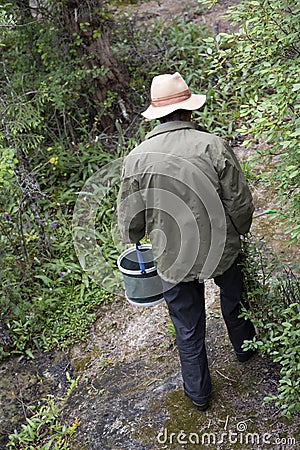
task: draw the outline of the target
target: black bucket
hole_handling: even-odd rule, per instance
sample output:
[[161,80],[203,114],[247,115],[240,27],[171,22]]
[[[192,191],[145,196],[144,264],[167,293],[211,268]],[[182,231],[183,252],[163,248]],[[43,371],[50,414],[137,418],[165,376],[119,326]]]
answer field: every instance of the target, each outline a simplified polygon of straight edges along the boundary
[[117,262],[119,268],[122,273],[124,281],[126,299],[132,304],[139,306],[154,306],[160,303],[164,300],[162,283],[154,265],[153,261],[152,246],[149,244],[145,244],[129,248],[120,255]]

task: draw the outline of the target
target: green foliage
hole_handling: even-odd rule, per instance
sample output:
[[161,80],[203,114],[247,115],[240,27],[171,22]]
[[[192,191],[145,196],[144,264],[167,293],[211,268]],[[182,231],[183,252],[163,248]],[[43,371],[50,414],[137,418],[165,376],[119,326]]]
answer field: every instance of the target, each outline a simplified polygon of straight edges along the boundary
[[[57,74],[51,88],[41,82],[41,90],[31,95],[19,95],[18,77],[10,78],[5,68],[3,88],[5,102],[1,103],[4,127],[0,136],[2,150],[0,167],[1,181],[7,195],[1,195],[1,208],[5,213],[0,216],[1,239],[0,246],[3,257],[0,262],[0,279],[2,290],[0,298],[1,316],[14,343],[11,349],[0,349],[0,357],[16,354],[24,354],[33,358],[34,350],[61,347],[87,338],[87,330],[96,317],[99,306],[111,298],[109,293],[87,277],[78,261],[73,245],[72,228],[72,215],[77,196],[87,180],[102,167],[121,155],[125,147],[125,138],[121,125],[117,122],[118,134],[109,136],[98,132],[96,120],[88,123],[83,119],[78,126],[82,140],[74,142],[69,139],[67,127],[64,134],[58,127],[55,131],[47,116],[54,101],[56,111],[72,106],[72,99],[67,107],[67,100],[70,96],[65,87],[60,90],[57,84]],[[39,251],[39,226],[21,191],[16,189],[15,171],[18,167],[16,156],[19,147],[25,150],[30,166],[31,173],[37,177],[42,195],[38,202],[41,212],[41,218],[50,253],[46,258]],[[110,231],[110,223],[115,212],[116,194],[118,187],[117,182],[110,196],[100,204],[97,220],[97,241],[103,252],[104,258],[115,268],[118,255]],[[127,144],[131,148],[137,143],[132,135]],[[46,66],[52,68],[54,52]],[[12,83],[15,87],[9,97],[8,90]],[[75,90],[80,94],[82,87],[79,82]],[[74,67],[73,61],[69,68],[71,73]],[[38,134],[41,138],[33,140]],[[64,81],[62,76],[58,84]]]
[[[300,49],[298,35],[300,8],[299,2],[283,0],[260,0],[242,2],[229,10],[230,22],[241,27],[239,31],[232,35],[222,34],[211,40],[211,56],[207,59],[208,71],[216,80],[216,94],[225,100],[225,114],[234,121],[235,132],[245,137],[244,145],[257,147],[256,158],[259,163],[269,167],[265,175],[266,187],[271,185],[278,190],[278,200],[281,207],[281,218],[285,225],[292,241],[296,242],[300,236],[299,210],[300,206],[299,195],[300,172],[299,165],[299,131],[300,127],[299,106]],[[230,98],[229,103],[223,96]]]
[[6,448],[11,449],[46,450],[69,450],[72,437],[80,425],[80,421],[76,418],[72,425],[62,424],[59,416],[64,404],[77,384],[76,380],[72,380],[67,373],[70,384],[68,392],[63,398],[56,399],[53,395],[49,395],[40,402],[38,406],[27,406],[26,424],[22,424],[20,431],[16,430],[9,435],[9,439]]
[[275,401],[277,406],[281,407],[283,414],[289,417],[291,413],[300,411],[300,347],[299,343],[300,333],[300,279],[288,269],[282,266],[272,254],[266,257],[267,249],[262,246],[262,242],[258,243],[248,238],[244,240],[243,253],[243,269],[245,280],[246,301],[248,308],[243,314],[255,324],[258,334],[253,340],[245,342],[245,349],[255,348],[268,355],[281,366],[279,386],[277,395],[266,397],[265,401]]
[[182,18],[174,18],[171,27],[169,22],[158,20],[147,28],[147,33],[142,33],[138,27],[129,31],[117,45],[118,50],[128,64],[132,72],[132,86],[144,94],[144,105],[148,107],[150,84],[153,76],[163,73],[172,73],[178,70],[195,93],[207,93],[207,103],[200,113],[194,112],[195,119],[210,131],[232,136],[232,127],[228,116],[224,117],[230,107],[228,97],[226,102],[214,88],[216,78],[215,74],[210,74],[214,63],[209,58],[211,47],[215,42],[214,38],[209,37],[209,32],[205,25],[200,27],[195,23]]
[[[300,126],[299,111],[299,91],[300,85],[296,83],[300,76],[299,64],[300,60],[300,46],[297,38],[300,10],[299,2],[288,2],[284,0],[278,0],[271,3],[266,1],[252,2],[237,15],[233,16],[236,20],[245,20],[242,31],[244,39],[238,43],[238,52],[236,58],[243,53],[243,62],[247,70],[245,74],[252,87],[251,98],[248,96],[248,104],[243,108],[241,116],[245,122],[241,128],[241,133],[252,136],[250,141],[258,141],[262,138],[267,145],[265,149],[262,144],[258,154],[262,158],[271,156],[276,165],[276,170],[271,170],[271,178],[279,187],[279,192],[282,198],[281,204],[288,202],[289,208],[284,210],[284,215],[291,227],[291,238],[295,240],[300,237],[299,230],[299,193],[298,189],[300,180],[299,157],[299,130]],[[263,13],[255,17],[253,13],[253,7],[258,7]]]
[[[36,349],[50,349],[54,347],[65,347],[71,343],[87,339],[87,330],[97,315],[97,310],[102,303],[111,300],[110,294],[96,283],[88,279],[78,260],[73,246],[72,231],[72,214],[77,195],[87,179],[103,165],[113,160],[113,155],[100,150],[100,142],[93,145],[81,145],[68,156],[59,144],[47,150],[47,156],[52,163],[41,165],[42,180],[48,181],[42,187],[48,198],[41,202],[44,206],[43,223],[48,236],[51,253],[51,258],[41,258],[37,248],[38,230],[32,216],[26,215],[23,223],[18,224],[18,208],[11,203],[6,204],[7,214],[0,218],[0,226],[3,234],[0,246],[3,250],[0,271],[0,279],[2,287],[2,293],[0,298],[1,315],[15,346],[9,351],[14,354],[25,354],[30,357]],[[107,231],[107,226],[111,222],[116,199],[115,191],[111,199],[101,203],[98,213],[97,241],[100,246],[105,249],[104,256],[115,268],[117,254],[112,238]],[[19,241],[20,224],[22,228],[23,243],[27,254],[22,256],[23,248]],[[7,356],[8,352],[0,349],[0,356]],[[107,202],[112,202],[110,209]]]
[[[99,306],[110,299],[110,294],[94,282],[90,281],[80,265],[73,247],[72,230],[72,213],[76,199],[86,180],[101,167],[120,155],[124,148],[124,137],[102,134],[98,130],[102,115],[108,114],[114,100],[113,92],[97,111],[91,103],[89,94],[93,94],[90,80],[101,76],[107,72],[107,68],[89,66],[88,57],[79,57],[76,51],[77,43],[62,39],[59,21],[48,20],[34,21],[11,3],[2,6],[0,19],[3,26],[1,40],[3,56],[0,68],[0,88],[1,92],[0,111],[2,122],[0,133],[0,184],[2,188],[0,226],[1,233],[0,246],[2,257],[0,264],[1,293],[0,297],[1,317],[13,342],[12,348],[0,348],[0,357],[16,354],[33,357],[35,349],[48,349],[64,346],[87,338],[87,330],[96,317]],[[105,247],[105,257],[114,265],[116,258],[116,250],[106,230],[113,211],[107,211],[107,203],[100,206],[99,213],[98,228],[98,244]],[[49,254],[42,254],[39,246],[41,225],[37,221],[41,221]],[[38,220],[30,201],[36,202],[39,209]],[[21,149],[26,160],[20,164],[17,157]]]
[[167,334],[174,339],[176,338],[176,333],[175,328],[173,322],[168,322],[166,325]]
[[16,166],[17,162],[17,160],[15,156],[15,152],[11,149],[10,148],[7,148],[3,149],[0,155],[0,187],[3,187],[3,185],[8,185],[12,181],[14,170]]
[[55,21],[50,16],[40,21],[32,21],[32,17],[26,18],[26,23],[22,24],[17,23],[22,16],[22,11],[8,4],[3,20],[14,17],[14,26],[10,26],[6,23],[4,27],[5,32],[1,36],[1,43],[4,55],[0,72],[0,86],[5,100],[1,102],[5,111],[6,124],[10,126],[11,140],[15,135],[20,138],[17,144],[27,139],[29,148],[35,150],[38,144],[50,142],[57,137],[74,141],[78,138],[86,137],[89,132],[97,133],[96,121],[105,113],[109,106],[104,104],[95,106],[92,99],[95,95],[95,87],[91,81],[106,74],[109,69],[91,64],[91,56],[78,55],[76,48],[80,44],[74,37],[74,42],[69,41],[67,37],[62,35],[60,20]]

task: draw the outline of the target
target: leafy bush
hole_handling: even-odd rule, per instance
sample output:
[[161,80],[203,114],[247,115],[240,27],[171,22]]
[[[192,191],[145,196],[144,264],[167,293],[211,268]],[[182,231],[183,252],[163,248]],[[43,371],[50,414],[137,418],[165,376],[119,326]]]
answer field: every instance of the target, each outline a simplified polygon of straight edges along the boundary
[[[72,214],[77,195],[87,179],[101,167],[121,155],[124,145],[124,137],[117,132],[109,135],[99,132],[100,118],[110,107],[109,101],[95,109],[90,99],[92,88],[88,80],[106,71],[101,67],[93,70],[85,65],[86,61],[78,56],[74,48],[77,44],[61,38],[60,22],[51,19],[36,21],[8,1],[0,10],[0,23],[4,25],[0,44],[3,55],[0,71],[0,88],[1,92],[0,113],[2,118],[0,134],[0,186],[2,190],[0,201],[1,206],[0,227],[1,231],[0,246],[2,257],[0,262],[1,304],[0,321],[13,341],[13,346],[0,348],[0,357],[10,354],[26,354],[32,358],[34,349],[49,349],[55,346],[61,347],[86,338],[88,328],[95,319],[99,305],[110,299],[110,295],[96,283],[89,281],[78,261],[73,245],[72,232]],[[107,211],[107,203],[100,206],[98,217],[98,241],[105,234],[106,253],[108,260],[115,249],[103,230],[111,218],[112,211]],[[112,265],[116,258],[114,253],[112,260]]]
[[220,40],[220,36],[210,38],[210,32],[204,24],[200,26],[195,23],[184,18],[174,18],[171,23],[157,19],[147,29],[146,33],[142,32],[138,25],[134,26],[130,29],[131,35],[126,34],[117,44],[118,55],[121,55],[130,66],[132,77],[131,85],[143,95],[141,108],[148,107],[150,87],[153,76],[164,73],[171,73],[178,71],[184,78],[194,93],[207,93],[207,102],[200,112],[194,111],[194,119],[210,131],[231,138],[233,137],[233,124],[231,118],[231,98],[216,87],[218,76],[215,65],[217,61],[211,57],[212,47]]
[[62,450],[66,450],[70,449],[70,442],[76,430],[80,425],[80,421],[76,418],[73,424],[70,425],[62,424],[59,418],[59,416],[64,404],[77,384],[76,380],[71,380],[67,372],[68,380],[70,384],[67,394],[62,398],[56,399],[53,395],[49,395],[40,402],[38,406],[27,406],[27,412],[26,423],[21,425],[21,430],[16,430],[9,435],[6,449],[17,449]]
[[258,242],[248,237],[243,244],[243,269],[245,280],[245,300],[249,308],[243,314],[255,324],[257,331],[257,335],[253,340],[245,342],[245,349],[259,349],[262,353],[270,356],[274,362],[280,363],[281,368],[280,373],[281,377],[277,395],[266,397],[265,401],[276,401],[277,405],[281,407],[283,414],[290,416],[292,412],[300,411],[300,347],[299,343],[300,333],[300,279],[288,269],[280,264],[276,258],[262,245],[262,241]]
[[[111,298],[110,293],[94,282],[88,279],[79,262],[73,246],[72,225],[72,215],[77,196],[87,180],[102,167],[123,154],[125,145],[130,148],[136,144],[134,133],[143,133],[142,128],[129,126],[128,138],[116,117],[116,129],[108,134],[101,132],[101,117],[112,114],[112,104],[116,104],[114,92],[109,92],[106,102],[97,103],[97,109],[91,100],[94,94],[92,84],[88,81],[101,76],[108,71],[104,67],[87,68],[86,60],[77,54],[78,42],[62,38],[62,23],[50,16],[43,20],[33,20],[28,14],[8,1],[0,11],[0,23],[4,25],[0,43],[3,56],[0,68],[0,113],[2,118],[0,134],[0,185],[2,189],[0,225],[1,232],[0,247],[2,258],[0,262],[1,305],[0,322],[13,341],[13,346],[0,346],[0,357],[12,354],[25,354],[31,358],[35,349],[47,349],[64,346],[86,338],[88,328],[95,319],[99,305]],[[115,269],[117,253],[110,232],[110,223],[114,214],[115,200],[118,183],[115,183],[114,190],[108,199],[100,205],[97,218],[97,241],[104,251],[105,258]]]
[[[278,191],[278,203],[281,208],[281,218],[285,225],[292,241],[296,242],[300,236],[299,210],[300,208],[299,193],[300,171],[299,166],[299,132],[300,126],[299,103],[300,49],[298,35],[298,28],[300,12],[300,6],[298,1],[276,0],[271,2],[267,0],[244,1],[229,10],[230,23],[240,26],[239,31],[231,35],[223,33],[211,39],[211,56],[207,57],[208,72],[215,77],[214,97],[225,100],[224,110],[225,114],[229,113],[228,118],[235,121],[235,134],[245,137],[243,144],[257,148],[256,155],[257,160],[268,169],[265,174],[265,182]],[[223,96],[230,98],[228,103]]]
[[[0,263],[0,276],[2,291],[0,299],[1,307],[1,317],[14,344],[10,351],[16,355],[25,352],[28,356],[32,356],[34,349],[49,349],[55,347],[61,347],[86,338],[87,329],[95,319],[97,307],[111,298],[109,293],[96,283],[89,280],[79,263],[73,246],[72,227],[72,214],[78,191],[83,187],[86,180],[103,165],[113,160],[112,154],[99,150],[100,144],[83,146],[79,152],[73,152],[71,156],[59,158],[54,170],[51,164],[43,165],[41,171],[49,186],[42,186],[48,200],[40,200],[43,207],[43,221],[50,253],[47,257],[41,255],[38,248],[38,227],[29,211],[20,222],[20,211],[13,196],[6,199],[5,207],[7,212],[0,217],[0,226],[3,234],[0,243],[3,256]],[[107,237],[106,227],[110,222],[114,212],[112,206],[109,210],[107,202],[102,202],[99,208],[97,223],[97,239],[100,246],[105,246],[105,255],[114,267],[117,256],[111,237]],[[7,352],[1,351],[0,356],[7,356]],[[112,196],[110,201],[114,203],[116,198]],[[68,176],[64,177],[64,172],[68,170]],[[20,244],[20,234],[23,240]]]

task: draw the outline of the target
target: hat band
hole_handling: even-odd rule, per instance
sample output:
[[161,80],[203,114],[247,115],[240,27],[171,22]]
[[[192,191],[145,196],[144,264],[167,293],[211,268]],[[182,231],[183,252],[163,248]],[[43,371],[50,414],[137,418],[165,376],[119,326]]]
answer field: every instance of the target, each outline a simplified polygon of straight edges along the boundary
[[156,99],[152,99],[151,104],[154,107],[159,107],[166,106],[178,103],[189,99],[192,95],[189,89],[186,90],[169,96],[161,97]]

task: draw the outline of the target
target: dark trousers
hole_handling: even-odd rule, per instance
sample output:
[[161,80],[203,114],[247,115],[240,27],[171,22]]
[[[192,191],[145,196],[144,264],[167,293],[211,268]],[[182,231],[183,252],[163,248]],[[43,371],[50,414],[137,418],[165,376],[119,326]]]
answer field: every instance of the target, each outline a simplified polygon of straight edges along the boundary
[[[206,321],[205,310],[204,284],[196,281],[184,282],[173,285],[163,282],[164,288],[164,297],[167,303],[170,316],[174,324],[176,335],[176,340],[179,353],[185,394],[192,400],[199,403],[203,403],[209,399],[212,389],[205,344]],[[220,297],[222,314],[227,328],[229,337],[237,356],[246,354],[241,348],[244,340],[251,340],[255,334],[254,326],[250,321],[243,318],[239,318],[241,306],[242,284],[242,272],[237,260],[223,275],[214,278],[214,282],[220,287]]]

